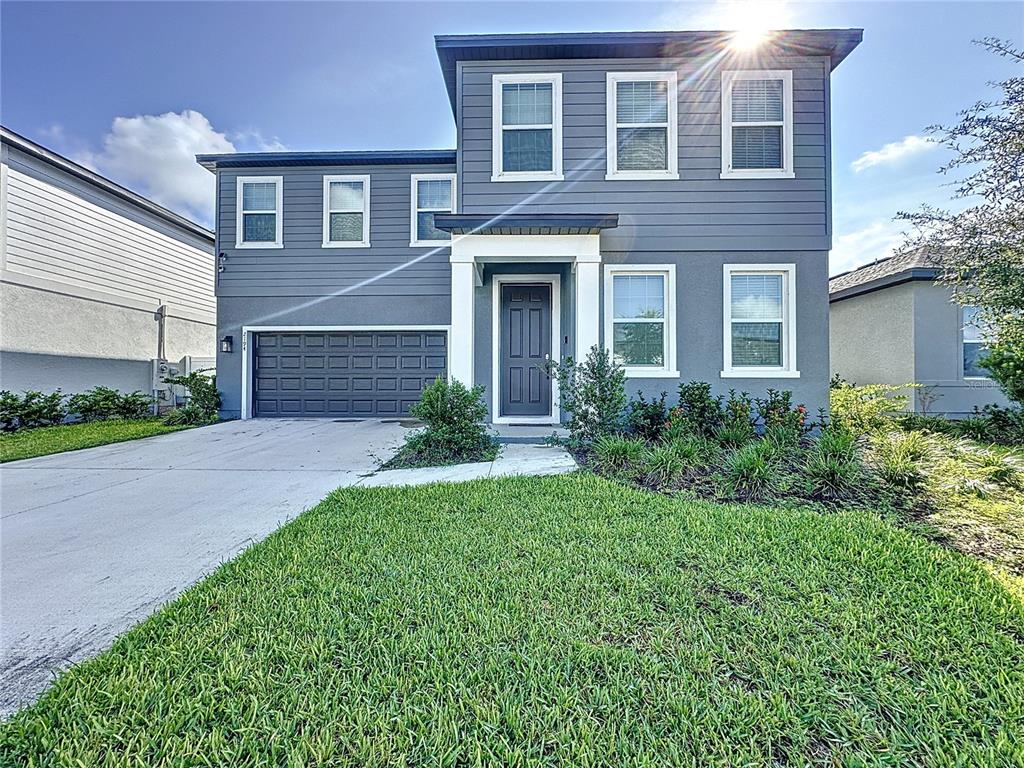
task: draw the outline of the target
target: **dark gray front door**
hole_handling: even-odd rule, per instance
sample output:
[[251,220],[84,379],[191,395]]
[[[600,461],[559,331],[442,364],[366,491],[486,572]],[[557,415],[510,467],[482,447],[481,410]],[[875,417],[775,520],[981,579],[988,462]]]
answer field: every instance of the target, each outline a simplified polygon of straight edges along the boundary
[[552,381],[542,370],[551,353],[552,296],[550,284],[504,284],[501,288],[500,367],[501,416],[546,416],[551,413]]
[[323,416],[328,417],[375,417],[404,415],[418,399],[423,388],[439,376],[446,376],[447,336],[443,331],[371,331],[259,333],[255,339],[254,384],[254,415],[265,417]]

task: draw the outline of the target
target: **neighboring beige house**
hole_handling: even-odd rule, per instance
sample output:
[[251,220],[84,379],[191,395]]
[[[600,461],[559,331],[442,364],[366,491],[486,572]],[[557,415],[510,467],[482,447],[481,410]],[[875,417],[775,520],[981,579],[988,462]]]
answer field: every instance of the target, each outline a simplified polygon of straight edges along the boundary
[[123,391],[151,391],[159,381],[157,357],[175,363],[187,356],[203,358],[207,367],[215,363],[215,318],[213,234],[202,227],[9,130],[1,128],[2,150],[0,169],[0,389],[78,392],[103,384]]
[[829,279],[831,370],[853,384],[879,383],[896,384],[915,382],[923,386],[913,397],[914,410],[960,417],[988,404],[1007,405],[1006,398],[977,362],[984,349],[982,333],[973,321],[975,309],[953,303],[949,288],[935,283],[939,271],[936,261],[923,251],[880,260]]

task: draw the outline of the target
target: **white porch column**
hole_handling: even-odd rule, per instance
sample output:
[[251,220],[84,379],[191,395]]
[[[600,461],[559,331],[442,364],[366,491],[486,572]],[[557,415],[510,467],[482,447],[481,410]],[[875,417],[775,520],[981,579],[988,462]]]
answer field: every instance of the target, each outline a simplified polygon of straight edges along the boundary
[[451,263],[451,325],[449,341],[450,378],[459,381],[468,387],[473,386],[474,338],[474,324],[475,263],[471,260]]
[[586,358],[592,347],[599,344],[600,260],[585,259],[576,259],[575,272],[575,360],[580,361]]

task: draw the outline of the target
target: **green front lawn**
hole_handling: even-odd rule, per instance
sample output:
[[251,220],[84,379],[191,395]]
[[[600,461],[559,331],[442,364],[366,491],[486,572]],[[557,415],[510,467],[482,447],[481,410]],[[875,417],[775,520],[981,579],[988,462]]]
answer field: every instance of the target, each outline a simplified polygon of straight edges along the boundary
[[117,641],[111,651],[64,674],[38,704],[20,713],[0,729],[0,762],[29,765],[511,765],[1020,765],[1024,756],[1024,608],[975,561],[896,528],[870,513],[716,505],[631,490],[594,476],[517,478],[413,489],[344,489],[248,551]]
[[161,416],[147,419],[127,421],[113,420],[62,425],[25,430],[12,433],[0,433],[0,462],[6,462],[148,437],[181,430],[185,426],[166,426]]

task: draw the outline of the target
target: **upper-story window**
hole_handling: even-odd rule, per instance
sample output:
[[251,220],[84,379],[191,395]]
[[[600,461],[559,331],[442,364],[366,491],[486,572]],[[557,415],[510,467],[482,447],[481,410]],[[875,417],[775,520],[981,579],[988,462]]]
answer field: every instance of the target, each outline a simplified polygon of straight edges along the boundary
[[370,177],[366,175],[334,175],[323,177],[323,247],[368,247],[370,243]]
[[411,179],[411,235],[410,246],[436,246],[439,241],[450,240],[450,233],[437,229],[434,225],[434,217],[436,213],[455,212],[456,174],[412,174]]
[[607,73],[607,152],[608,162],[607,179],[637,179],[678,178],[677,115],[677,76],[675,72]]
[[979,308],[965,305],[962,309],[962,355],[963,365],[962,370],[964,378],[989,378],[989,372],[979,364],[980,359],[987,353],[985,327],[979,315]]
[[562,78],[560,73],[548,74],[521,74],[494,74],[492,82],[492,181],[533,180],[557,180],[562,178]]
[[722,74],[722,178],[793,178],[793,131],[792,72],[788,70],[766,70],[762,71],[729,71]]
[[799,373],[796,369],[796,326],[794,302],[795,292],[795,264],[726,264],[724,268],[724,364],[723,377],[798,377]]
[[281,176],[256,176],[252,177],[238,177],[236,181],[236,248],[279,248],[283,246],[282,231],[282,195],[283,181]]

